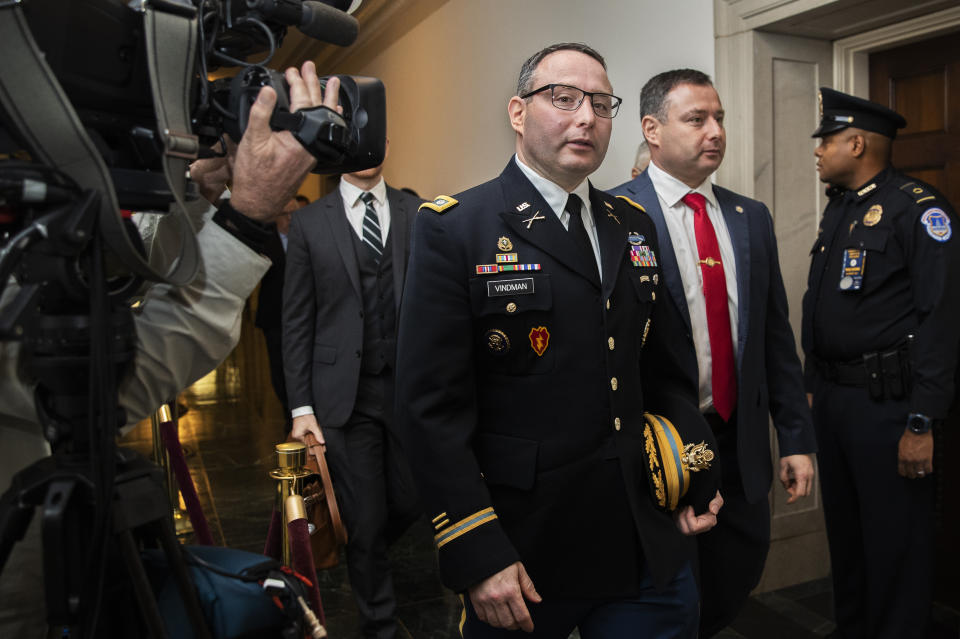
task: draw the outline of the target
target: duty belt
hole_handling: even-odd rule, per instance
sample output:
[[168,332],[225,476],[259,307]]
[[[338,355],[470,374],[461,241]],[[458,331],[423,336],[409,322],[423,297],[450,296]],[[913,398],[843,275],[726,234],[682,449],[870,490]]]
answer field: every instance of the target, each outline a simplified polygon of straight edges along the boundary
[[823,378],[835,384],[867,388],[872,398],[878,401],[884,399],[901,399],[909,393],[911,380],[909,349],[910,341],[908,340],[893,349],[885,352],[876,351],[863,354],[860,358],[843,362],[829,361],[815,358],[816,369]]

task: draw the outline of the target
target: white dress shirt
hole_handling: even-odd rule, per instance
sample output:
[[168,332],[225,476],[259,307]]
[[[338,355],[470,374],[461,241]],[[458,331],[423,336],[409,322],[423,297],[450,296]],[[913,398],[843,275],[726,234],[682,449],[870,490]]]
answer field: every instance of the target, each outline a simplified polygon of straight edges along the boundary
[[[347,220],[359,238],[363,240],[363,222],[366,206],[361,197],[365,191],[341,178],[339,186],[339,192],[342,199]],[[382,177],[376,186],[370,190],[374,197],[374,208],[377,212],[380,224],[382,245],[386,246],[387,239],[390,227],[390,212],[385,183]],[[291,411],[291,416],[295,418],[304,415],[314,414],[313,406],[309,405],[294,407]]]
[[[694,211],[681,201],[687,193],[695,192],[705,196],[708,216],[714,228],[718,243],[725,276],[734,356],[738,357],[737,342],[738,297],[735,255],[730,234],[712,188],[709,178],[699,185],[696,189],[692,189],[651,162],[648,168],[648,173],[655,189],[666,224],[679,269],[689,314],[699,370],[699,404],[701,412],[705,412],[713,406],[712,395],[712,361],[701,270],[694,226]],[[660,238],[661,245],[665,238]]]
[[[363,222],[366,206],[361,197],[364,191],[358,187],[341,178],[339,189],[348,221],[361,240],[363,236]],[[377,185],[369,191],[374,195],[374,208],[378,214],[382,237],[381,238],[382,245],[386,245],[391,219],[385,182],[382,177]]]
[[516,154],[514,158],[518,166],[524,174],[532,183],[560,220],[565,229],[569,229],[569,221],[570,215],[565,209],[569,195],[574,194],[579,196],[582,202],[581,215],[596,261],[598,270],[602,277],[602,272],[596,226],[595,226],[589,194],[589,182],[585,179],[571,192],[567,192],[564,188],[538,174],[531,168],[525,165]]

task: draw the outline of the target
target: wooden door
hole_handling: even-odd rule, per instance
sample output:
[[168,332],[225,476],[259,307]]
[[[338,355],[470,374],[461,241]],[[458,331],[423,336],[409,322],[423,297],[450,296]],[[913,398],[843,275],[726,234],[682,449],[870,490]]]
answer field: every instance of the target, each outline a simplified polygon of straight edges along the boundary
[[[960,204],[960,32],[914,43],[870,55],[870,99],[896,110],[907,118],[908,126],[900,131],[893,148],[893,163],[899,169],[930,184],[944,195],[957,211]],[[960,467],[951,461],[960,449],[960,405],[955,396],[954,409],[936,443],[936,462],[939,474],[938,517],[936,548],[937,566],[937,600],[960,608],[960,588],[955,575],[960,574],[960,555],[956,546],[960,536]],[[954,282],[953,287],[960,296],[960,282]]]
[[960,204],[960,32],[890,49],[870,55],[870,99],[894,109],[907,118],[908,126],[901,130],[894,145],[893,163],[899,169],[930,184],[943,193],[955,208]]

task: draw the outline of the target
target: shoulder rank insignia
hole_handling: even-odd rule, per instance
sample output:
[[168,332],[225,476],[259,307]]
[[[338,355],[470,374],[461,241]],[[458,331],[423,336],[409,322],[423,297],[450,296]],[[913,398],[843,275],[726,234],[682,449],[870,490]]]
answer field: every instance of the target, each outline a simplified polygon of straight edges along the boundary
[[910,195],[917,203],[921,203],[927,201],[935,200],[937,198],[921,185],[915,182],[908,182],[900,187],[900,189]]
[[646,212],[644,207],[627,197],[622,195],[618,195],[617,198],[625,201],[632,206],[637,209],[645,213]]
[[941,209],[934,207],[926,210],[921,217],[921,221],[925,227],[928,235],[935,240],[939,242],[946,242],[952,237],[952,230],[949,216]]
[[448,209],[458,204],[459,201],[449,196],[440,195],[431,202],[425,202],[421,204],[418,210],[422,210],[425,208],[432,210],[438,213],[443,213]]

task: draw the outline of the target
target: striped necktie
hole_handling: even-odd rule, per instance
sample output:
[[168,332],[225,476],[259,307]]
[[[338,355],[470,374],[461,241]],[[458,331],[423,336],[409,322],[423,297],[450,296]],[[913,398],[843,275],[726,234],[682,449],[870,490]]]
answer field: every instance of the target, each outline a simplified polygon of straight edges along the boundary
[[360,196],[365,204],[365,210],[362,227],[362,241],[375,253],[375,261],[379,264],[383,252],[382,233],[378,215],[374,207],[374,195],[370,192],[365,192]]

